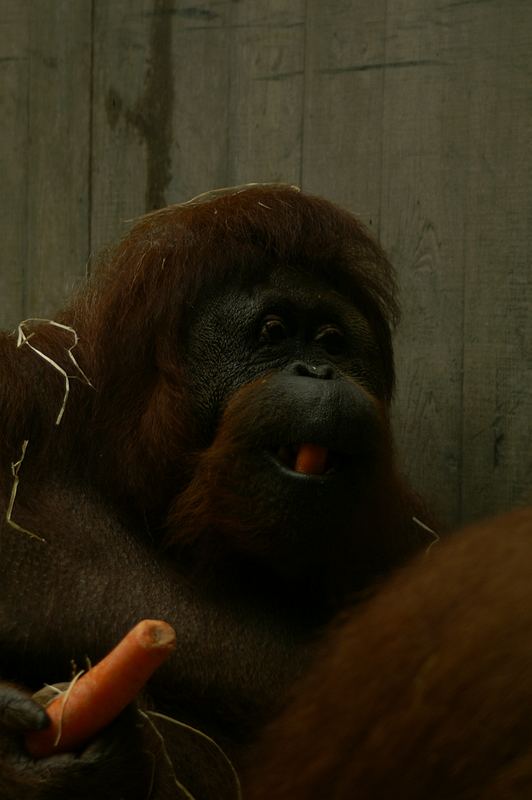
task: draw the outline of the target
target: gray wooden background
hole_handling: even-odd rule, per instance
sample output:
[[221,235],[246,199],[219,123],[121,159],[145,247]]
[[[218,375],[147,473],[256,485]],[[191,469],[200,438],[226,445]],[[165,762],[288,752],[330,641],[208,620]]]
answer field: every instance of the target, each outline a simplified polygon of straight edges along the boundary
[[451,525],[532,500],[532,1],[519,0],[0,0],[0,327],[11,327],[28,315],[51,315],[84,273],[90,256],[127,229],[127,221],[149,209],[182,200],[210,188],[251,181],[288,181],[321,194],[358,213],[385,245],[399,271],[404,316],[397,338],[399,384],[395,412],[398,446],[410,478]]

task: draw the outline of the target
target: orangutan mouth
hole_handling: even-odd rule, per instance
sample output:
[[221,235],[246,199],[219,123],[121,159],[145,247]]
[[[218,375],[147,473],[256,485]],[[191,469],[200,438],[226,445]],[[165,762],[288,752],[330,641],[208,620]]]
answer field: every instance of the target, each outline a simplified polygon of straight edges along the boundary
[[329,449],[323,446],[311,443],[302,443],[304,444],[285,445],[281,446],[275,454],[276,458],[283,466],[296,473],[307,475],[324,475],[334,471],[340,466],[342,459],[340,454]]

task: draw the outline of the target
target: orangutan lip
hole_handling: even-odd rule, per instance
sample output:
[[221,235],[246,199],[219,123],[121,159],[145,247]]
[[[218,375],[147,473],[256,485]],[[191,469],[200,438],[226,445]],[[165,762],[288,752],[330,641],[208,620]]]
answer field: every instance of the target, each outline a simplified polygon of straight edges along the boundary
[[275,460],[292,473],[304,476],[314,477],[320,477],[334,473],[342,466],[344,460],[344,456],[337,452],[324,447],[315,448],[321,452],[319,460],[315,467],[308,470],[298,465],[298,460],[302,447],[300,444],[281,445],[273,455]]

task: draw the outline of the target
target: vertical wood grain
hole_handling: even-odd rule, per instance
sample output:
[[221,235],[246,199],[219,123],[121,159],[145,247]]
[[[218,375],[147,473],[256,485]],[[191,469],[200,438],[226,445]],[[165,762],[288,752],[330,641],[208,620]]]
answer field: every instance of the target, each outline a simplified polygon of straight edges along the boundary
[[[92,126],[91,175],[91,256],[95,256],[103,246],[112,243],[124,233],[128,226],[127,221],[145,212],[148,171],[147,141],[150,137],[149,117],[153,118],[153,105],[162,99],[160,95],[146,97],[151,57],[150,40],[153,4],[150,0],[114,0],[110,3],[94,0],[93,35]],[[161,94],[167,95],[168,87],[161,87]]]
[[300,175],[304,89],[305,6],[304,0],[266,0],[261,3],[235,3],[232,17],[233,33],[231,48],[229,109],[230,131],[228,154],[228,177],[231,183],[261,182],[277,181],[299,185]]
[[467,57],[467,42],[461,37],[454,6],[444,6],[433,0],[424,3],[400,0],[388,6],[385,40],[385,75],[383,97],[383,119],[381,239],[398,270],[403,314],[396,341],[398,384],[395,418],[399,449],[413,483],[447,523],[459,522],[461,507],[462,457],[463,291],[462,263],[464,242],[465,185],[463,177],[467,126],[464,112],[467,96],[459,80]]
[[0,120],[0,175],[0,239],[2,243],[2,253],[0,265],[0,328],[11,328],[25,316],[24,286],[27,252],[26,210],[27,198],[28,88],[28,1],[6,0],[3,4],[3,12],[0,16]]
[[181,202],[213,188],[226,186],[230,181],[228,173],[228,144],[231,133],[229,118],[230,70],[233,4],[229,2],[215,2],[211,0],[193,5],[187,2],[174,3],[173,13],[169,19],[173,32],[173,44],[172,48],[174,99],[172,117],[173,134],[171,152],[173,169],[169,189],[170,202]]
[[326,3],[310,0],[308,7],[306,45],[306,75],[304,141],[302,168],[302,185],[307,190],[321,194],[353,211],[378,235],[382,160],[381,153],[384,133],[382,125],[386,2],[382,0],[362,0],[356,3],[334,0]]
[[29,39],[28,112],[29,139],[28,149],[26,301],[26,313],[46,316],[55,312],[84,273],[88,254],[88,198],[90,131],[91,0],[37,0],[31,4]]
[[467,180],[465,242],[463,265],[465,309],[463,340],[464,356],[463,473],[462,516],[476,517],[532,500],[532,54],[532,6],[524,0],[485,4],[482,14],[461,13],[461,23],[468,42],[468,59],[464,66],[462,85],[467,83],[467,104],[463,104],[468,123]]

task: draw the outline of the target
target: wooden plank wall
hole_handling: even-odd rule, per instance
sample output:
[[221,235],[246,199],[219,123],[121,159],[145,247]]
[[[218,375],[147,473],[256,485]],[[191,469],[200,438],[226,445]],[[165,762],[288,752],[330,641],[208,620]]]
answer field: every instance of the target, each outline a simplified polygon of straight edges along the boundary
[[3,244],[0,277],[0,327],[9,327],[28,316],[53,314],[99,250],[126,230],[128,219],[166,203],[180,201],[212,187],[251,181],[287,181],[324,195],[358,213],[386,246],[399,272],[404,316],[397,335],[398,391],[394,415],[399,449],[411,480],[450,524],[532,501],[532,4],[527,0],[499,0],[443,3],[439,0],[149,0],[0,0],[0,238]]

